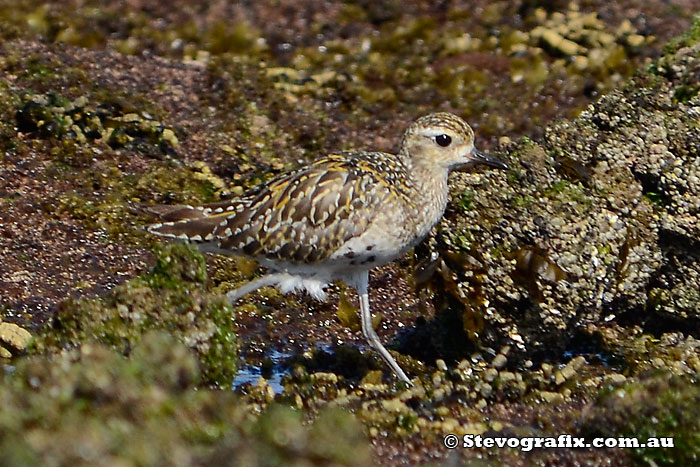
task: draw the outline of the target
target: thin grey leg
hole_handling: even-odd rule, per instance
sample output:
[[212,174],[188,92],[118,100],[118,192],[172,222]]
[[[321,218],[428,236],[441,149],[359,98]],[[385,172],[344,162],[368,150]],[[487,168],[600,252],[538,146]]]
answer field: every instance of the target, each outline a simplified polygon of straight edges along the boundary
[[269,274],[252,281],[227,293],[227,298],[232,305],[238,300],[244,296],[262,287],[276,285],[285,274],[281,273],[279,274]]
[[381,343],[378,336],[373,328],[368,295],[368,270],[358,274],[354,279],[354,285],[358,293],[360,304],[360,315],[363,335],[368,342],[380,355],[385,362],[393,371],[400,380],[410,385],[412,384],[409,379],[392,356]]

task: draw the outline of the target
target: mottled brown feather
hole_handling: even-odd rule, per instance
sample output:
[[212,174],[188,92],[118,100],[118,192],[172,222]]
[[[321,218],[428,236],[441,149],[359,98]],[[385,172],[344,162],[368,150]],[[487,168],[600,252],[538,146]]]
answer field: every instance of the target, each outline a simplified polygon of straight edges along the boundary
[[195,242],[213,242],[218,248],[251,256],[298,263],[315,263],[327,259],[348,240],[364,232],[381,204],[389,197],[399,197],[403,202],[411,203],[405,167],[395,154],[368,153],[332,154],[302,169],[280,176],[238,198],[200,207],[177,207],[160,218],[167,222],[152,227],[150,232],[182,238],[186,237]]

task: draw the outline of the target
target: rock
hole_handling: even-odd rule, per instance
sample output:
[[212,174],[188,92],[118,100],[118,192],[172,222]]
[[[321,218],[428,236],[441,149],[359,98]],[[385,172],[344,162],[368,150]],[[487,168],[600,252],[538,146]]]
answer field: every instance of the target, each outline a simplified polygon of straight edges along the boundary
[[515,373],[507,371],[503,371],[499,373],[499,378],[501,382],[501,383],[506,384],[517,380],[519,375]]
[[543,374],[545,378],[550,378],[552,374],[553,368],[551,364],[547,363],[542,363],[541,367],[542,369]]
[[644,44],[645,40],[645,37],[641,35],[637,34],[630,34],[626,39],[627,44],[633,47],[638,47]]
[[25,329],[13,323],[0,322],[0,342],[5,348],[1,356],[5,358],[9,358],[13,355],[23,352],[27,347],[28,343],[32,339],[32,335]]
[[588,57],[584,56],[576,56],[573,61],[573,65],[577,70],[582,71],[586,70],[589,66],[589,61]]
[[494,368],[490,368],[485,371],[483,378],[485,381],[490,382],[494,381],[495,379],[498,375],[498,370]]
[[570,379],[575,375],[577,371],[585,362],[585,358],[582,356],[578,356],[573,359],[563,368],[555,373],[555,384],[559,385]]
[[493,391],[493,387],[488,383],[482,383],[479,387],[479,392],[482,397],[487,398],[491,395]]
[[504,367],[507,362],[507,358],[504,354],[500,354],[496,355],[491,363],[492,368],[500,369]]
[[552,48],[560,52],[566,56],[573,56],[579,53],[582,49],[578,44],[559,35],[556,31],[549,29],[542,30],[541,36],[543,41]]
[[510,174],[480,173],[457,179],[454,191],[478,193],[471,201],[470,209],[443,220],[441,237],[450,243],[450,232],[458,232],[478,247],[489,283],[499,286],[483,290],[485,301],[492,305],[485,314],[485,329],[481,334],[481,344],[496,348],[511,343],[519,353],[557,357],[568,341],[575,322],[597,322],[602,316],[618,316],[627,312],[651,314],[680,320],[700,318],[700,248],[700,167],[697,163],[700,152],[697,104],[700,100],[700,43],[675,50],[619,90],[610,93],[588,107],[577,119],[555,123],[545,130],[544,142],[520,141],[509,147]]
[[147,330],[166,329],[198,355],[204,379],[222,384],[230,384],[237,370],[239,342],[231,316],[231,308],[224,296],[204,292],[203,286],[207,279],[204,257],[193,247],[183,244],[172,243],[156,247],[156,265],[151,271],[114,288],[105,297],[92,299],[70,299],[61,303],[59,311],[55,314],[53,327],[49,326],[36,338],[36,346],[39,351],[55,351],[68,347],[78,347],[87,342],[98,340],[125,354],[142,339]]
[[619,373],[613,373],[607,375],[603,378],[603,382],[606,383],[617,385],[624,383],[627,379],[625,376]]
[[538,394],[546,403],[551,404],[556,403],[560,403],[564,401],[564,397],[561,393],[548,391],[539,391]]
[[680,377],[664,372],[655,372],[637,380],[625,382],[621,387],[613,391],[602,389],[598,398],[586,408],[586,414],[581,421],[583,425],[583,435],[589,437],[614,437],[637,436],[641,433],[652,433],[658,439],[668,439],[674,443],[672,449],[657,449],[661,446],[648,445],[637,450],[641,456],[656,465],[692,465],[700,455],[700,446],[695,442],[700,425],[700,413],[698,406],[700,391],[695,379]]

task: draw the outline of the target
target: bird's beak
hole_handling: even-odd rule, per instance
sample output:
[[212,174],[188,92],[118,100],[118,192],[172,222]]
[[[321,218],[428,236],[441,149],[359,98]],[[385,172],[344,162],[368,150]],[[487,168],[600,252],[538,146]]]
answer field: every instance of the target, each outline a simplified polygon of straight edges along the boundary
[[474,148],[470,153],[465,156],[466,162],[463,163],[456,167],[457,170],[464,169],[471,166],[481,164],[486,165],[490,167],[508,170],[509,166],[501,160],[484,153]]
[[471,153],[471,158],[472,162],[478,164],[483,164],[492,167],[507,170],[509,169],[509,166],[504,162],[497,158],[491,156],[475,149]]

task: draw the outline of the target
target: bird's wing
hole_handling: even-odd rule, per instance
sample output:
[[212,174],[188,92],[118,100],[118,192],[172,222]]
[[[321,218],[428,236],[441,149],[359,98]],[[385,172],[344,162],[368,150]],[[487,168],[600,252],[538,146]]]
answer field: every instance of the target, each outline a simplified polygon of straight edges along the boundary
[[329,156],[305,168],[281,176],[254,190],[253,195],[202,207],[185,207],[168,215],[170,219],[149,229],[154,234],[194,241],[212,243],[219,249],[237,252],[254,257],[263,257],[283,261],[302,263],[314,263],[328,258],[346,241],[363,233],[374,217],[377,208],[387,197],[397,196],[384,173],[366,159],[337,154]]

